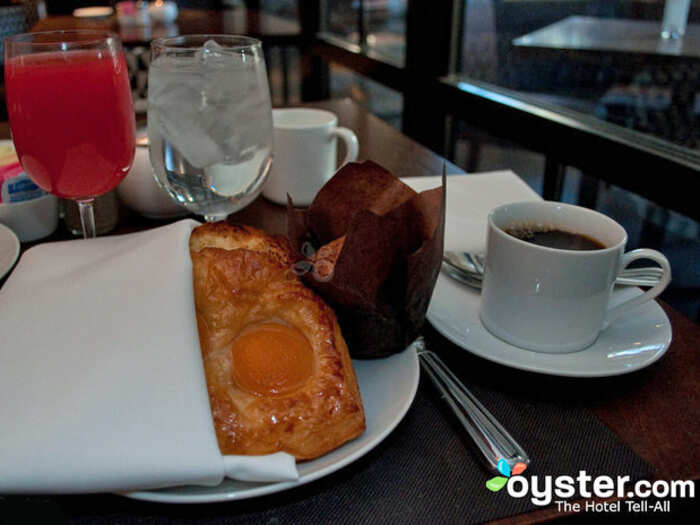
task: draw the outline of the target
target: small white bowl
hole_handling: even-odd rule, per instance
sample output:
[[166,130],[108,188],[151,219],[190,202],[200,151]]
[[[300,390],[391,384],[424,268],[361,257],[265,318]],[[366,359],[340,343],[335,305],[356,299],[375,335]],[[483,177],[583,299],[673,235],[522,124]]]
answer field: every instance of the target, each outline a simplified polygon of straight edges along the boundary
[[117,193],[121,201],[139,214],[148,218],[159,219],[172,218],[187,215],[189,211],[174,200],[157,182],[153,174],[147,147],[137,146],[133,165],[127,176],[117,188]]
[[20,243],[15,233],[10,229],[0,223],[0,280],[10,271],[20,254]]
[[14,203],[0,203],[0,222],[13,230],[22,242],[33,241],[51,235],[56,229],[58,222],[58,198],[53,195],[48,194],[38,198]]

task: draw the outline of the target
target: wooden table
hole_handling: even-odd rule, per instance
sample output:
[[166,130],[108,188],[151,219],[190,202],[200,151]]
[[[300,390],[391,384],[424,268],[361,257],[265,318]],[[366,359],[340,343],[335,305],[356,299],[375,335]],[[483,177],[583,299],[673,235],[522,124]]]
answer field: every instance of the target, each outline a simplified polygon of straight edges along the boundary
[[[661,301],[673,326],[673,343],[663,359],[642,371],[617,377],[585,380],[552,377],[509,369],[455,349],[469,360],[470,370],[485,377],[499,377],[514,388],[535,389],[550,397],[554,391],[557,396],[590,409],[640,456],[653,465],[657,479],[700,479],[700,414],[698,408],[700,365],[698,350],[700,327]],[[358,136],[360,145],[359,159],[372,159],[399,176],[436,175],[445,163],[449,174],[462,173],[461,169],[421,146],[349,100],[345,99],[316,103],[311,106],[331,110],[338,115],[340,125],[353,129]],[[283,232],[285,228],[284,209],[261,198],[231,219],[261,227],[272,232]],[[167,221],[148,220],[126,211],[113,235],[164,225]],[[530,523],[562,516],[554,507],[500,520],[504,523]],[[426,333],[435,348],[457,348],[428,326]],[[64,229],[42,242],[72,238]],[[0,138],[7,138],[10,132],[6,122],[0,125]]]
[[180,9],[178,17],[174,23],[165,25],[157,24],[129,27],[119,25],[116,16],[103,19],[91,19],[77,18],[70,15],[50,16],[40,20],[30,29],[33,31],[42,31],[76,29],[88,29],[116,31],[126,46],[148,45],[152,39],[183,34],[243,34],[263,39],[270,45],[298,44],[301,34],[301,26],[296,22],[257,10],[240,7],[226,10]]

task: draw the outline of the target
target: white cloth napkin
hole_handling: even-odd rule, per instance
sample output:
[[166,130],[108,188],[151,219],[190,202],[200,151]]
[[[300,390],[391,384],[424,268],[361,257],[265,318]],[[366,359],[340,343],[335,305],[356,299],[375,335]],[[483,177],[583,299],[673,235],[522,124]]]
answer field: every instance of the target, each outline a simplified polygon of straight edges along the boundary
[[[512,171],[507,170],[465,175],[451,175],[447,177],[446,226],[445,237],[445,250],[483,253],[486,245],[487,217],[492,209],[503,204],[520,201],[533,200],[541,200],[540,196]],[[437,176],[405,178],[401,180],[418,192],[440,186],[441,177]]]
[[196,221],[184,220],[165,227],[130,235],[38,245],[26,252],[0,292],[0,493],[73,493],[133,490],[190,484],[217,485],[227,476],[248,481],[278,481],[299,479],[293,456],[282,453],[261,457],[222,456],[216,443],[196,328],[188,238]]

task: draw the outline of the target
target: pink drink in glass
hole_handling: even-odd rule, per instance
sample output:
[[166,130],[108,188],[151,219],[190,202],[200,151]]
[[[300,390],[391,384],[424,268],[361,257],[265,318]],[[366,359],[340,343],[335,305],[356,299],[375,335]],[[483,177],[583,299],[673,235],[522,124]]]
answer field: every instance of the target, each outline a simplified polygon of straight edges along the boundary
[[5,77],[9,116],[13,138],[19,159],[28,174],[42,189],[63,198],[82,199],[99,196],[115,188],[127,175],[134,157],[134,116],[127,67],[123,52],[100,49],[85,50],[51,51],[10,57],[5,63]]

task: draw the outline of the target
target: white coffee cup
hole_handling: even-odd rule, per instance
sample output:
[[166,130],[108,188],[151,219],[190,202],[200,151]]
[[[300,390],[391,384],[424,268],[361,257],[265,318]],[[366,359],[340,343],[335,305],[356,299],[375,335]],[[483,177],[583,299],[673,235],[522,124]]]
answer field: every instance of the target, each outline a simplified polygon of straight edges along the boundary
[[338,168],[336,156],[338,136],[345,142],[347,152],[341,166],[357,159],[359,146],[356,135],[349,129],[337,126],[338,120],[335,114],[324,110],[304,108],[285,108],[273,110],[274,147],[274,161],[262,194],[271,201],[287,205],[287,193],[291,196],[295,205],[305,206],[311,204],[317,192],[332,176]]
[[[557,202],[530,201],[507,204],[496,208],[488,215],[487,252],[481,301],[480,318],[487,330],[497,337],[518,347],[548,353],[566,353],[581,350],[591,345],[610,322],[659,295],[669,284],[671,277],[670,264],[663,254],[651,249],[639,249],[624,253],[628,235],[617,222],[593,210]],[[613,307],[609,304],[616,276],[636,259],[650,259],[661,266],[663,273],[659,283],[644,293]],[[554,229],[584,235],[601,243],[605,248],[590,250],[573,250],[544,247],[517,238],[504,231],[511,228]]]

